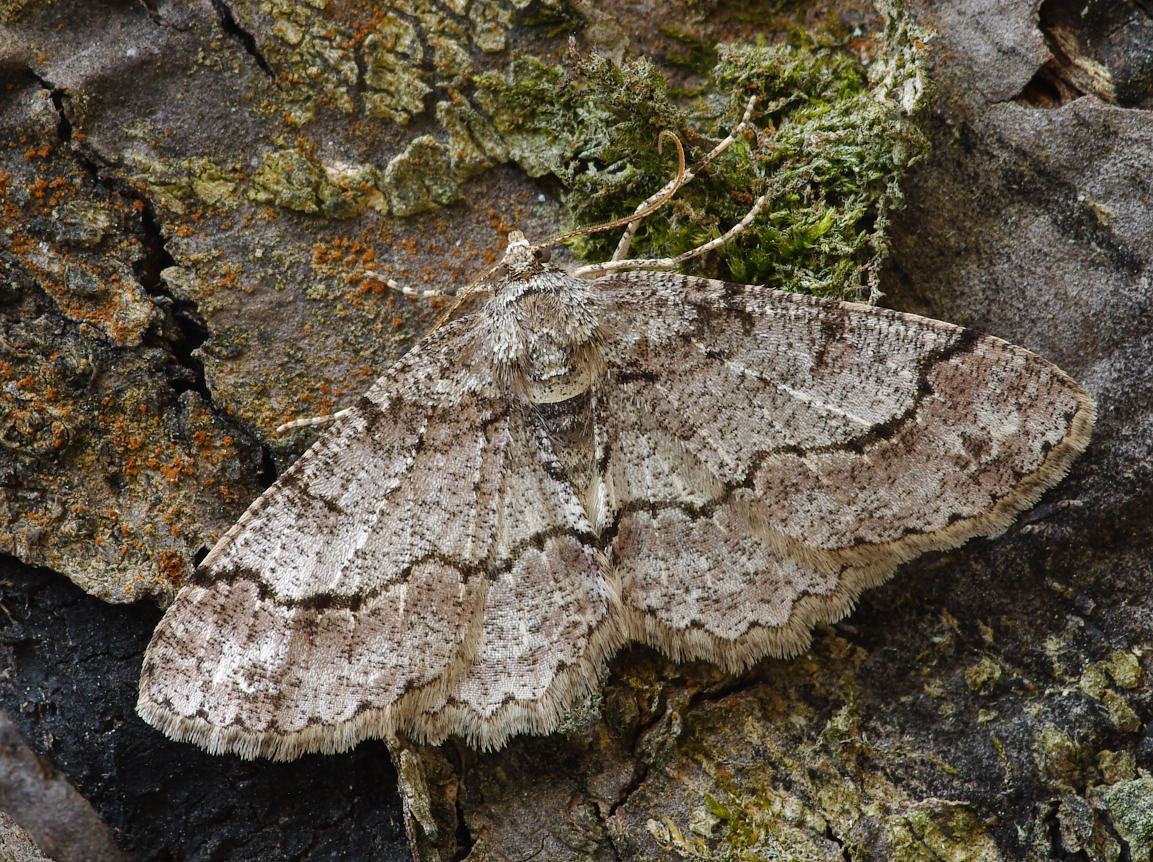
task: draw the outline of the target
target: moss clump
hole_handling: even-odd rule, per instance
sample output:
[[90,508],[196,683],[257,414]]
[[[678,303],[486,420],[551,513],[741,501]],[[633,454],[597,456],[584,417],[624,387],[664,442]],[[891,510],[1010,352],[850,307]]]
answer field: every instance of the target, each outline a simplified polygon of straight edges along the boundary
[[[644,59],[619,66],[602,57],[571,54],[563,70],[530,59],[513,63],[507,75],[489,73],[476,77],[477,98],[508,145],[511,157],[534,177],[551,171],[565,187],[564,199],[580,225],[594,224],[625,216],[669,179],[675,161],[656,147],[660,130],[674,130],[685,144],[690,163],[702,156],[736,125],[750,96],[758,97],[750,131],[676,196],[671,205],[643,222],[632,248],[633,257],[676,255],[713,238],[744,216],[760,193],[770,191],[770,207],[738,240],[689,266],[702,274],[814,294],[854,298],[875,296],[876,274],[886,252],[887,214],[901,199],[898,183],[910,163],[926,152],[927,143],[908,116],[907,82],[921,73],[905,51],[909,37],[900,27],[891,27],[883,56],[869,68],[843,47],[800,36],[780,45],[718,45],[704,94],[687,104],[677,99],[661,71]],[[588,260],[609,258],[619,232],[575,240],[574,251]],[[700,46],[694,57],[712,56],[710,46]]]
[[1134,780],[1117,784],[1106,790],[1103,796],[1109,815],[1118,835],[1127,843],[1132,862],[1149,862],[1153,857],[1153,779],[1146,774]]

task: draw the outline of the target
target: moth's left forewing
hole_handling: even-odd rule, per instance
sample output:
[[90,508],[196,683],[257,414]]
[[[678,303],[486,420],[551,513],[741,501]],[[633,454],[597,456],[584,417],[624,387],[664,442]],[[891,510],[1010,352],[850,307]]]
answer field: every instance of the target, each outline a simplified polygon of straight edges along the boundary
[[181,590],[152,637],[141,674],[138,712],[173,738],[192,741],[212,751],[288,759],[307,751],[342,751],[364,737],[391,733],[398,720],[440,697],[471,656],[481,620],[488,583],[483,572],[496,524],[488,490],[499,482],[509,441],[498,430],[508,402],[462,376],[472,344],[468,320],[442,327],[407,355],[257,500],[211,550],[192,581]]
[[601,517],[622,582],[622,595],[632,634],[680,657],[706,658],[738,667],[762,655],[792,653],[807,646],[811,625],[844,615],[862,589],[885,580],[899,563],[931,549],[952,548],[975,536],[996,534],[1061,478],[1089,439],[1095,409],[1087,394],[1056,367],[1024,349],[941,322],[866,306],[825,301],[757,288],[669,274],[638,273],[600,278],[594,285],[606,305],[609,371],[603,425],[615,427],[605,461],[607,497]]

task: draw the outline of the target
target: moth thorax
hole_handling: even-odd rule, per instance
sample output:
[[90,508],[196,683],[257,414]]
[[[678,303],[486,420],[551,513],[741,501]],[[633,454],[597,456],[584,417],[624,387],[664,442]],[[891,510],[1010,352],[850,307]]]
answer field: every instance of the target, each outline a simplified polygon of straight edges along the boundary
[[516,379],[516,387],[525,399],[532,403],[545,404],[564,402],[588,392],[600,367],[600,337],[595,306],[588,295],[585,283],[562,272],[548,269],[525,279],[510,281],[492,308],[495,331],[500,333],[498,357],[503,353]]
[[596,353],[586,345],[562,345],[545,341],[530,352],[529,361],[524,369],[524,389],[529,402],[541,404],[562,402],[580,396],[589,390],[595,377],[597,364]]

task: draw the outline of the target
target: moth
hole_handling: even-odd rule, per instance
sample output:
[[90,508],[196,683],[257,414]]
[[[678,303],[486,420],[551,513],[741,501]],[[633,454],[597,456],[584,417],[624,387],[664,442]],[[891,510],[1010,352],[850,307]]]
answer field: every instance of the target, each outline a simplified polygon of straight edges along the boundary
[[574,702],[597,688],[614,651],[630,641],[649,644],[676,660],[706,659],[736,673],[764,656],[790,656],[808,648],[812,626],[844,617],[864,589],[884,582],[904,560],[1000,532],[1062,478],[1090,438],[1095,408],[1089,396],[1061,370],[1025,349],[950,324],[872,306],[820,299],[668,272],[599,265],[584,279],[551,264],[546,253],[513,231],[500,265],[459,297],[450,314],[386,372],[218,541],[158,624],[143,665],[137,712],[165,734],[216,751],[279,759],[347,749],[362,739],[400,734],[430,744],[454,735],[481,749],[498,749],[514,734],[551,732]]

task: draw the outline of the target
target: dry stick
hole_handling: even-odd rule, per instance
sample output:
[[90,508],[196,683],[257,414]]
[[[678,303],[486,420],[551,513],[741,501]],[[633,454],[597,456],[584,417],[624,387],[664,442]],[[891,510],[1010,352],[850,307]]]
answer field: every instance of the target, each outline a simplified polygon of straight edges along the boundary
[[[656,201],[668,196],[674,188],[675,178],[664,185],[660,190],[638,205],[611,258],[614,261],[624,259],[627,255],[640,223],[652,210],[647,208]],[[749,98],[747,105],[741,120],[694,168],[686,171],[679,185],[685,185],[694,178],[698,172],[708,165],[732,144],[748,125],[756,102],[756,96]]]

